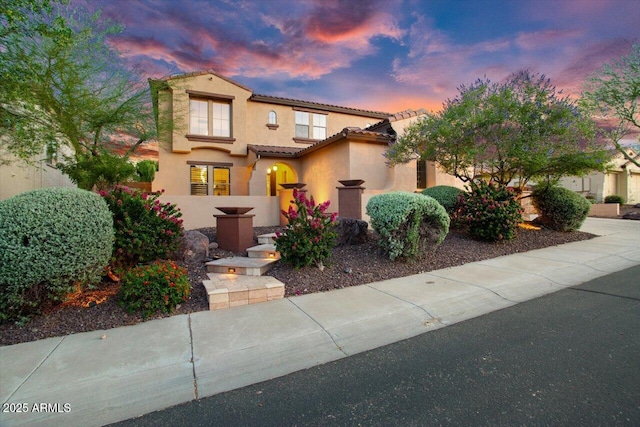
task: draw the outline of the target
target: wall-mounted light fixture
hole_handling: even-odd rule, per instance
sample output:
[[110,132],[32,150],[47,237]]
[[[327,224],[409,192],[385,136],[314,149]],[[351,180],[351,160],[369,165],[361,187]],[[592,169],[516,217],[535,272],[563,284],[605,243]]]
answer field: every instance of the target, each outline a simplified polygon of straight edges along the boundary
[[228,269],[228,273],[235,273],[236,271],[236,269],[231,267],[229,268]]

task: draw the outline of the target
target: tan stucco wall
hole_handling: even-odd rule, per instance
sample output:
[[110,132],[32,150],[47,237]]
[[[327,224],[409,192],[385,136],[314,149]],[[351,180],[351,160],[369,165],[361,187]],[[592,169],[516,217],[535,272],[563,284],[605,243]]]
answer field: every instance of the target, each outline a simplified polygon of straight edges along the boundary
[[279,225],[279,200],[277,197],[255,196],[238,196],[216,197],[163,195],[159,199],[164,203],[171,203],[175,204],[181,209],[182,215],[183,225],[186,230],[208,227],[216,227],[216,221],[214,215],[219,215],[223,214],[214,207],[254,207],[254,209],[246,214],[253,214],[253,227],[272,226]]
[[[249,101],[247,104],[247,143],[251,144],[296,147],[305,147],[310,144],[299,143],[294,141],[295,131],[295,111],[293,107]],[[376,123],[379,119],[363,117],[335,112],[324,112],[318,109],[317,114],[327,114],[327,137],[337,134],[346,127],[358,127],[363,128],[370,124]],[[273,110],[277,113],[278,128],[274,130],[267,128],[268,118],[268,113]],[[313,112],[312,108],[303,110]]]
[[153,191],[164,189],[166,195],[190,195],[190,165],[186,162],[209,162],[234,163],[230,168],[231,195],[248,195],[249,188],[248,184],[251,173],[251,166],[247,161],[247,156],[230,156],[224,151],[209,149],[195,149],[186,154],[170,152],[164,144],[159,145],[159,169],[156,173],[152,186]]
[[302,159],[302,182],[307,184],[306,188],[317,202],[331,201],[331,207],[328,209],[332,212],[337,211],[338,190],[335,188],[340,185],[337,180],[350,179],[349,172],[349,164],[350,160],[349,149],[349,144],[345,141],[341,141],[326,148],[309,154]]
[[41,188],[58,187],[76,187],[74,183],[65,175],[55,168],[43,162],[39,162],[32,166],[27,165],[14,160],[10,164],[0,166],[0,200],[9,198],[24,192]]

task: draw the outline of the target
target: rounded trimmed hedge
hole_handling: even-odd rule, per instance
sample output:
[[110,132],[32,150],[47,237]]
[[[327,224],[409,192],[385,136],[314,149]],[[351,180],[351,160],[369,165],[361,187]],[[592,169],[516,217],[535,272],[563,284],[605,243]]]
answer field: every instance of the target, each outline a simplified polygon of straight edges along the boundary
[[47,188],[27,192],[0,202],[0,320],[23,317],[38,309],[43,302],[59,300],[78,287],[98,281],[111,256],[114,232],[111,214],[106,204],[99,195],[88,191],[71,188]]
[[403,192],[392,192],[373,196],[369,201],[366,207],[366,212],[370,217],[370,222],[379,237],[379,244],[385,253],[393,260],[399,257],[407,258],[422,257],[427,250],[432,250],[443,241],[449,231],[450,219],[445,209],[434,198],[413,193]]
[[458,201],[459,195],[464,193],[464,191],[456,187],[443,185],[431,187],[422,191],[421,194],[432,197],[442,205],[449,214],[453,213]]
[[587,217],[592,205],[587,199],[568,189],[560,187],[549,187],[545,186],[536,188],[532,193],[533,204],[538,210],[541,216],[539,221],[545,225],[557,231],[573,231],[579,229]]

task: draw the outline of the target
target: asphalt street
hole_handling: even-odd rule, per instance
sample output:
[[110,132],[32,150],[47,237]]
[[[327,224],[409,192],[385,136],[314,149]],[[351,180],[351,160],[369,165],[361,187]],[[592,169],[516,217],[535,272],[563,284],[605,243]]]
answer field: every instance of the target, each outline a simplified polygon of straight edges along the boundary
[[203,426],[382,425],[386,426],[475,425],[507,426],[520,425],[578,425],[583,426],[640,425],[640,265],[589,282],[387,346],[261,383],[170,408],[116,424],[120,426]]

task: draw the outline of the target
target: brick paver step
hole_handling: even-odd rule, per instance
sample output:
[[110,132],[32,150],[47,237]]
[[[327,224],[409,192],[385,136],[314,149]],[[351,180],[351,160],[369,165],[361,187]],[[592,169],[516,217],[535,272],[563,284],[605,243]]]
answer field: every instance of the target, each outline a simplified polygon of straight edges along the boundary
[[206,264],[207,272],[212,273],[241,275],[252,276],[260,276],[268,271],[278,259],[272,258],[259,258],[237,257],[230,257],[208,262]]
[[262,244],[257,246],[251,247],[247,249],[248,258],[278,259],[280,259],[280,253],[276,249],[275,244]]
[[209,305],[209,310],[215,310],[269,301],[283,298],[285,293],[284,284],[275,278],[268,276],[243,276],[235,274],[224,274],[208,273],[209,280],[204,280],[203,283],[207,292]]
[[268,233],[270,234],[265,234],[257,236],[258,238],[258,243],[261,244],[274,244],[275,242],[276,233]]

